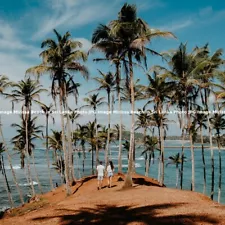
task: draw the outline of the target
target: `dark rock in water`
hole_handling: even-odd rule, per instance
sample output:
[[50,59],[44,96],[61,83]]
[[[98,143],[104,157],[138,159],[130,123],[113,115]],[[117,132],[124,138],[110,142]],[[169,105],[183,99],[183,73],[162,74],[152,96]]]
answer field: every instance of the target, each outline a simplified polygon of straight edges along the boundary
[[9,209],[10,211],[10,208],[8,207],[4,207],[0,209],[0,219],[2,219],[5,214]]

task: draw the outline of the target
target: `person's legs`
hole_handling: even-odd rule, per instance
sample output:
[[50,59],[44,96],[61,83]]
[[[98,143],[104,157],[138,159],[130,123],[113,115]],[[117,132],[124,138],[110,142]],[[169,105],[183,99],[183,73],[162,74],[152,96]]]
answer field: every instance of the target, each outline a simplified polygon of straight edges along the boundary
[[112,180],[112,176],[110,176],[109,181],[109,185],[111,189]]
[[100,182],[99,175],[97,179],[98,179],[98,191],[100,187]]

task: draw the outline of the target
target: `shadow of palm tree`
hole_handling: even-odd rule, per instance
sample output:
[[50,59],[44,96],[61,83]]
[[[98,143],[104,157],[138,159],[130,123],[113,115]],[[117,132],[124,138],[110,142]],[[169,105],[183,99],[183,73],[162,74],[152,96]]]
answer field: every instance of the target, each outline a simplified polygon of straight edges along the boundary
[[41,217],[32,219],[35,221],[43,221],[49,220],[53,218],[60,218],[60,222],[64,225],[76,225],[80,224],[99,225],[127,225],[133,222],[138,222],[141,224],[146,225],[150,224],[155,225],[187,225],[185,224],[192,225],[198,224],[200,223],[219,224],[219,221],[215,218],[211,217],[208,215],[185,214],[173,215],[162,215],[163,209],[167,209],[170,207],[175,207],[184,206],[185,203],[179,203],[177,204],[163,204],[147,206],[140,207],[120,206],[121,207],[114,206],[102,205],[98,205],[94,208],[82,208],[79,210],[74,210],[60,209],[55,212],[56,216],[48,217]]

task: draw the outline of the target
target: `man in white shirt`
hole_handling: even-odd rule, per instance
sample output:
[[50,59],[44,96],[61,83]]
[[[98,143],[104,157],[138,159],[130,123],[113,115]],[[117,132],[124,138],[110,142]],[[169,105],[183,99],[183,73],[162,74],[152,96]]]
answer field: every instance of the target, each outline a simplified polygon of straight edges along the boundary
[[104,173],[105,168],[102,164],[102,161],[98,162],[101,164],[97,166],[97,172],[98,176],[97,174],[98,184],[98,190],[102,188],[102,184]]

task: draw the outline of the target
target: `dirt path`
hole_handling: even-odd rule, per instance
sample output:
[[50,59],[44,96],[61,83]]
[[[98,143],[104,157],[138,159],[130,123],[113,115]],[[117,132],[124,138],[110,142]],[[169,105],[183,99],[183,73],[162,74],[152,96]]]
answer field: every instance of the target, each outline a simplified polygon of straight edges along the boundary
[[[18,216],[12,217],[6,216],[6,218],[0,220],[0,224],[8,225],[12,224],[19,225],[27,224],[32,225],[44,224],[53,225],[59,224],[64,225],[80,224],[95,225],[143,225],[150,224],[154,225],[169,224],[181,225],[208,224],[225,224],[225,207],[213,202],[206,197],[200,194],[191,192],[153,186],[140,185],[135,184],[133,189],[121,190],[123,182],[117,182],[117,176],[114,177],[113,186],[111,189],[106,187],[106,182],[102,190],[97,191],[96,179],[92,179],[83,183],[77,184],[73,189],[74,194],[72,196],[65,198],[65,192],[62,187],[43,196],[48,200],[50,204],[40,209],[33,211],[22,216]],[[147,181],[140,177],[139,182],[144,183]],[[153,180],[147,179],[152,184],[158,185]]]

